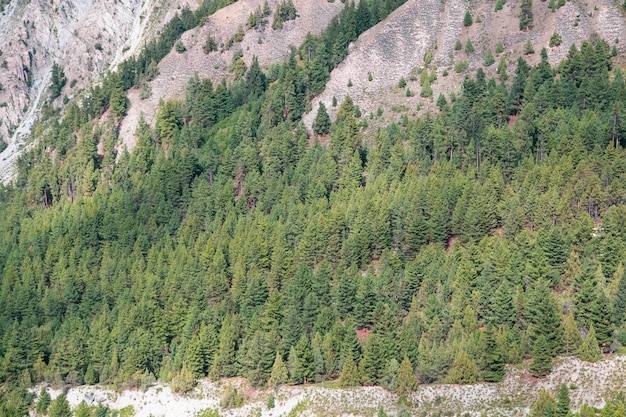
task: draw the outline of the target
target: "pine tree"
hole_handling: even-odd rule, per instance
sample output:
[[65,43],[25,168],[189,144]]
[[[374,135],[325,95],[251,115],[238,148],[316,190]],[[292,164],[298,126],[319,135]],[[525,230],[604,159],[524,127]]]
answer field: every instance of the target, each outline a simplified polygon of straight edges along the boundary
[[474,52],[475,50],[471,41],[472,40],[468,38],[468,39],[465,46],[465,53],[469,54],[470,53]]
[[46,389],[42,387],[40,391],[38,396],[38,400],[36,406],[36,411],[38,415],[43,415],[47,414],[48,408],[50,404],[51,400],[50,396]]
[[572,313],[571,312],[564,318],[564,337],[563,350],[566,355],[575,355],[582,345],[583,341],[582,337],[578,329]]
[[339,387],[346,388],[360,386],[360,378],[358,370],[356,365],[353,359],[351,351],[349,352],[345,359],[339,379]]
[[427,79],[425,80],[420,92],[420,96],[423,98],[425,98],[429,97],[433,95],[433,91],[431,87],[430,82],[427,77]]
[[496,328],[492,325],[488,325],[484,334],[484,347],[482,363],[484,367],[483,372],[483,377],[486,382],[499,382],[503,379],[505,371],[504,366],[504,361],[502,353],[496,341]]
[[578,352],[577,356],[582,360],[590,362],[596,362],[602,358],[602,355],[597,341],[595,329],[592,324]]
[[414,372],[413,367],[408,357],[405,355],[403,360],[398,371],[396,393],[400,396],[408,395],[412,392],[417,388],[416,377]]
[[456,39],[455,45],[454,46],[454,50],[461,50],[463,47],[461,42],[460,39]]
[[49,408],[48,413],[49,417],[72,417],[72,413],[67,398],[65,394],[61,394],[51,402]]
[[282,357],[278,351],[275,359],[272,369],[270,377],[267,383],[268,386],[276,388],[288,381],[288,372],[287,368],[282,359]]
[[473,21],[472,17],[469,11],[470,10],[466,11],[465,16],[464,14],[463,25],[466,27],[468,27],[472,25]]
[[488,49],[486,56],[485,55],[484,65],[488,67],[489,66],[493,65],[495,63],[495,59],[491,49]]
[[547,375],[552,370],[551,353],[551,349],[545,337],[542,335],[536,339],[532,352],[533,360],[530,366],[530,372],[533,376],[541,378]]
[[316,135],[326,135],[330,132],[331,121],[325,106],[323,102],[320,102],[318,112],[313,124],[313,130]]
[[626,315],[626,273],[622,273],[618,278],[618,282],[617,289],[614,300],[613,310],[614,314],[614,324],[618,326],[622,324]]
[[555,412],[554,417],[567,417],[571,414],[570,407],[570,403],[569,390],[565,384],[560,384],[559,391],[557,399],[557,403]]
[[465,350],[459,350],[459,351],[446,378],[446,383],[457,384],[472,384],[478,382],[478,370],[476,365],[469,357]]

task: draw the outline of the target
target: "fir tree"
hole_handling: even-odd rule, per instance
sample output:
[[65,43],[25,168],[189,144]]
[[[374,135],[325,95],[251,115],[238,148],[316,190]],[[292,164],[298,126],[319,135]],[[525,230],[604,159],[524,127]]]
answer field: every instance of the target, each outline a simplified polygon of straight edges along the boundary
[[414,372],[413,367],[408,357],[405,355],[403,360],[398,371],[396,393],[400,396],[408,395],[415,390],[417,386],[416,381],[416,377]]
[[536,340],[532,350],[533,360],[530,366],[530,372],[533,376],[541,378],[547,375],[552,370],[551,353],[551,349],[545,337],[541,334]]
[[478,370],[476,364],[472,361],[464,350],[460,350],[455,358],[451,368],[448,373],[446,379],[446,383],[457,384],[472,384],[478,382]]
[[72,414],[69,403],[65,394],[61,394],[51,402],[49,407],[48,412],[49,417],[72,417]]
[[577,356],[582,360],[590,362],[596,362],[602,358],[602,355],[597,341],[595,329],[592,324],[578,352]]
[[470,53],[474,52],[474,50],[475,50],[471,41],[472,40],[468,38],[468,39],[465,46],[465,53],[469,54]]
[[485,55],[484,65],[488,67],[489,66],[493,65],[495,63],[495,59],[491,50],[492,49],[488,49],[486,56]]
[[468,9],[465,14],[464,16],[463,23],[464,26],[467,27],[471,26],[473,22],[473,19]]
[[313,130],[316,135],[326,135],[330,132],[331,121],[329,116],[326,110],[326,108],[323,102],[320,102],[319,105],[318,112],[313,124]]
[[496,331],[494,325],[488,325],[484,333],[484,347],[482,365],[483,363],[483,377],[486,382],[499,382],[503,379],[505,371],[504,366],[504,361],[501,350],[496,341]]
[[270,377],[267,384],[270,387],[276,388],[288,381],[288,371],[286,366],[283,361],[282,357],[279,352],[277,352],[272,369]]
[[342,388],[346,388],[360,386],[360,376],[356,365],[353,359],[351,351],[349,352],[345,359],[339,379],[339,386]]
[[578,329],[572,313],[571,312],[564,318],[564,337],[563,350],[566,355],[574,355],[577,353],[583,342],[583,340],[579,330]]
[[569,390],[565,384],[561,384],[559,388],[555,413],[554,414],[555,417],[567,417],[571,414],[570,407],[570,403]]

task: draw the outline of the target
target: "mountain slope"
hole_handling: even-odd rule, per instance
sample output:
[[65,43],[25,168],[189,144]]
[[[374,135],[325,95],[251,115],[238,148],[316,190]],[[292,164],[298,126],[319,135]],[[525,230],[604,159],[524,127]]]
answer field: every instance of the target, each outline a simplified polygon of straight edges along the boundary
[[[273,64],[281,63],[289,54],[289,46],[298,47],[306,37],[307,33],[319,34],[326,28],[331,20],[343,7],[343,3],[338,1],[330,3],[326,0],[294,0],[298,16],[295,20],[285,22],[282,29],[274,30],[270,26],[273,17],[269,17],[267,26],[259,29],[248,29],[242,41],[234,44],[230,49],[223,49],[205,54],[202,48],[209,34],[214,38],[218,46],[229,42],[240,26],[246,28],[249,15],[258,8],[263,6],[264,0],[247,0],[238,2],[224,8],[208,18],[205,24],[184,34],[181,40],[186,49],[182,54],[173,49],[159,64],[160,75],[149,83],[152,93],[148,98],[141,100],[139,88],[129,92],[130,106],[128,113],[120,128],[121,143],[130,150],[134,146],[135,132],[141,114],[152,125],[160,101],[169,99],[182,97],[186,87],[186,81],[196,73],[201,78],[210,78],[216,85],[223,79],[232,80],[233,76],[229,69],[235,52],[240,50],[243,54],[243,60],[249,66],[254,55],[258,57],[260,65],[267,69]],[[280,0],[272,0],[268,2],[271,10],[275,9]]]
[[[337,110],[330,105],[334,96],[340,104],[346,95],[350,95],[366,116],[381,107],[386,115],[374,124],[381,125],[398,118],[400,112],[391,111],[392,107],[407,106],[400,113],[415,114],[416,107],[420,104],[426,109],[434,109],[434,102],[420,97],[420,85],[418,80],[410,81],[411,75],[419,79],[419,73],[425,66],[424,59],[426,52],[432,53],[432,62],[426,67],[437,72],[437,81],[432,85],[434,100],[441,93],[447,94],[458,90],[465,76],[483,67],[488,76],[495,76],[499,58],[496,53],[496,63],[488,67],[483,65],[488,48],[494,53],[498,42],[502,42],[509,75],[515,71],[517,58],[522,56],[531,64],[539,63],[541,47],[547,48],[550,65],[555,65],[565,58],[572,43],[578,46],[592,33],[596,33],[613,45],[614,40],[622,41],[615,44],[618,51],[623,52],[626,39],[626,22],[623,9],[614,0],[603,0],[591,3],[575,0],[569,2],[552,14],[547,2],[533,1],[534,24],[530,30],[519,31],[520,1],[507,1],[502,10],[495,12],[493,2],[458,0],[410,0],[385,20],[365,33],[351,46],[349,55],[339,67],[334,70],[324,92],[313,101],[312,111],[303,117],[306,124],[310,128],[317,113],[318,103],[322,101],[333,116]],[[476,50],[471,53],[453,50],[457,38],[465,45],[470,38]],[[466,10],[475,18],[480,15],[481,22],[468,27],[462,26]],[[405,89],[396,87],[401,76],[407,80],[407,87],[413,91],[415,97],[407,97]],[[561,46],[549,47],[549,41],[554,32],[562,37]],[[459,73],[455,72],[454,65],[466,59],[469,69]],[[532,43],[535,54],[524,54],[527,41]],[[442,76],[447,69],[449,76]],[[371,72],[372,80],[368,79]]]
[[56,62],[63,70],[68,81],[53,105],[62,105],[63,95],[71,98],[82,88],[97,80],[103,72],[133,54],[183,7],[196,8],[198,4],[196,0],[185,0],[181,2],[170,0],[85,1],[56,3],[38,0],[25,2],[11,1],[0,18],[0,86],[0,140],[12,145],[1,155],[0,168],[0,177],[3,181],[13,175],[13,162],[19,153],[20,142],[30,133],[30,128],[42,105],[47,101],[52,67]]

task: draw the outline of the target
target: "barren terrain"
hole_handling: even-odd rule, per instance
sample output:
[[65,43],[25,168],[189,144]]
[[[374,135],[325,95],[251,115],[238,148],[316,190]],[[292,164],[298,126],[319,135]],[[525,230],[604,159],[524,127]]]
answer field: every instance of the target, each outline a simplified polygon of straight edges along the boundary
[[[533,1],[534,26],[528,31],[519,31],[520,1],[508,0],[501,11],[494,11],[494,2],[458,0],[410,0],[385,20],[365,33],[351,46],[349,55],[339,67],[334,70],[324,92],[314,100],[311,113],[304,116],[305,124],[310,127],[317,113],[318,103],[323,101],[333,118],[337,109],[331,106],[333,96],[340,104],[348,94],[360,108],[365,117],[381,108],[384,116],[368,121],[371,126],[380,126],[399,119],[401,114],[415,116],[419,107],[424,111],[433,110],[440,92],[448,97],[450,92],[457,91],[465,76],[473,74],[481,66],[489,76],[495,76],[500,57],[505,56],[509,77],[514,73],[518,57],[522,56],[531,64],[539,63],[541,47],[547,49],[549,61],[553,67],[566,57],[571,44],[579,45],[593,33],[597,33],[623,54],[626,35],[626,22],[623,9],[614,0],[601,0],[594,2],[575,0],[569,1],[554,13],[548,8],[548,2]],[[432,84],[433,96],[429,98],[420,98],[419,74],[424,68],[437,73],[437,80]],[[458,38],[464,46],[470,38],[476,51],[466,54],[463,50],[455,51],[454,46]],[[480,15],[480,22],[468,27],[463,27],[463,19],[467,9],[475,19]],[[496,63],[488,67],[484,67],[484,58],[489,48],[494,54]],[[549,47],[550,37],[556,32],[562,37],[561,46]],[[397,87],[400,77],[406,78],[408,88],[415,94],[407,98],[406,89]],[[458,74],[455,70],[455,64],[467,59],[468,69]],[[524,55],[525,44],[530,40],[536,53]],[[501,41],[505,50],[500,54],[495,54],[496,44]],[[432,62],[426,66],[424,59],[426,52],[432,53]],[[367,80],[369,71],[372,75],[372,81]],[[352,87],[347,86],[351,79]],[[447,69],[448,75],[442,76]]]
[[[350,389],[327,388],[328,384],[283,387],[275,394],[276,406],[272,409],[267,409],[266,402],[271,390],[258,391],[248,387],[243,379],[232,379],[215,384],[203,379],[190,396],[180,396],[172,393],[169,387],[159,384],[145,391],[127,390],[120,393],[99,387],[86,386],[70,389],[68,393],[68,401],[74,407],[84,400],[103,403],[116,410],[132,406],[137,417],[160,416],[191,417],[203,409],[220,409],[220,400],[226,384],[231,384],[245,392],[245,405],[239,409],[219,410],[223,416],[241,417],[250,415],[265,416],[286,416],[300,404],[303,411],[293,414],[330,417],[339,416],[373,416],[379,406],[383,406],[389,415],[395,415],[397,411],[397,397],[380,387],[366,387]],[[577,410],[584,404],[601,406],[616,393],[626,389],[626,356],[614,356],[594,364],[587,363],[572,358],[558,360],[552,373],[543,380],[533,378],[522,368],[509,368],[505,380],[498,384],[450,385],[440,384],[420,386],[410,398],[412,415],[459,415],[468,412],[475,417],[486,411],[489,415],[524,416],[541,389],[546,388],[555,396],[561,383],[569,385],[573,409]],[[52,398],[59,394],[60,390],[51,390]]]

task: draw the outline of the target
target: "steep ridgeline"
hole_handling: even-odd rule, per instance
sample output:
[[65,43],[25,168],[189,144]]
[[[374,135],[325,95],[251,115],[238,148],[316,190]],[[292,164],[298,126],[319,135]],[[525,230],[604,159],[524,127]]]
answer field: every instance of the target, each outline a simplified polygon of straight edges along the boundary
[[[254,56],[258,56],[259,64],[266,69],[283,61],[289,55],[291,46],[298,47],[304,40],[308,33],[319,35],[343,8],[344,4],[338,1],[332,3],[325,0],[297,0],[293,2],[297,11],[297,19],[285,21],[281,28],[271,28],[277,6],[283,0],[248,0],[235,3],[222,9],[207,19],[205,24],[184,34],[180,42],[185,48],[173,49],[159,64],[159,75],[147,85],[152,94],[142,99],[140,87],[129,92],[130,106],[128,113],[121,126],[120,133],[123,144],[130,150],[134,147],[137,124],[142,114],[149,123],[153,125],[160,100],[183,97],[187,80],[195,74],[202,78],[209,78],[216,84],[224,79],[232,81],[236,72],[232,64],[235,54],[241,54],[246,66],[250,65]],[[260,18],[256,27],[250,27],[249,22],[250,15],[263,8],[266,2],[272,15]],[[215,50],[211,51],[205,46],[210,36],[215,42]],[[240,30],[238,42],[232,41]]]
[[[72,98],[81,88],[98,79],[100,74],[114,64],[133,54],[183,7],[196,8],[198,3],[194,0],[174,1],[170,0],[126,1],[72,1],[54,2],[34,0],[25,2],[12,1],[5,5],[0,20],[0,141],[12,144],[2,155],[0,163],[0,178],[11,177],[13,170],[12,163],[18,155],[19,142],[29,133],[37,112],[46,101],[61,105],[65,96]],[[60,71],[53,75],[52,70],[55,63]]]
[[[531,18],[523,30],[520,16],[523,2],[518,0],[500,1],[501,9],[496,11],[493,2],[458,0],[411,0],[398,9],[383,22],[366,32],[351,46],[349,55],[341,65],[333,71],[325,91],[314,100],[311,112],[303,117],[305,124],[310,128],[317,113],[319,103],[323,102],[333,118],[338,108],[332,106],[333,96],[340,104],[346,95],[350,95],[366,117],[381,108],[383,117],[367,120],[371,124],[380,125],[399,119],[402,114],[414,115],[419,108],[433,109],[440,93],[446,96],[457,91],[465,76],[482,67],[487,75],[497,77],[500,60],[504,60],[506,72],[511,75],[520,56],[532,64],[540,62],[540,50],[546,47],[549,61],[553,66],[565,58],[571,45],[578,45],[592,33],[596,33],[616,47],[617,52],[623,51],[626,38],[626,21],[622,7],[616,1],[606,0],[589,3],[576,0],[566,2],[559,8],[557,2],[525,1],[531,5]],[[426,69],[429,73],[429,85],[433,92],[424,89],[424,78],[420,75]],[[467,11],[471,17],[472,24],[465,26],[464,20]],[[487,59],[490,50],[494,62]],[[469,40],[472,47],[466,48]],[[399,80],[405,79],[406,85]]]

